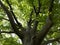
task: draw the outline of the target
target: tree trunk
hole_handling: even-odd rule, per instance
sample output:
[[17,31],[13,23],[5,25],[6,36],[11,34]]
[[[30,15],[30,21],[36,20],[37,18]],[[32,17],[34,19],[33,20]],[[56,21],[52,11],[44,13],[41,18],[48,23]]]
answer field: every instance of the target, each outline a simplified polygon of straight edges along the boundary
[[37,40],[39,39],[37,39],[35,33],[34,35],[32,31],[31,33],[31,29],[29,32],[29,30],[25,32],[24,37],[22,41],[23,45],[40,45],[40,42],[39,44]]

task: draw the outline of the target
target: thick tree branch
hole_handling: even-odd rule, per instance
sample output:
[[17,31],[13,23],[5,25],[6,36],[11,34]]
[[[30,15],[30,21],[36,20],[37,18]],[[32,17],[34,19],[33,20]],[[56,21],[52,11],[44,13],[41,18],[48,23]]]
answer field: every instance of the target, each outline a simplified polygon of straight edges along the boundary
[[1,1],[2,0],[0,0],[0,4],[3,9],[7,15],[11,24],[12,27],[14,32],[22,39],[23,38],[23,34],[19,32],[18,28],[17,28],[14,20],[12,14],[6,7]]
[[37,39],[36,43],[38,44],[35,45],[41,44],[41,43],[43,40],[45,36],[46,36],[50,29],[53,25],[52,20],[52,16],[50,15],[52,15],[51,11],[52,13],[53,4],[54,0],[49,0],[51,1],[49,9],[52,9],[50,10],[49,11],[49,16],[47,18],[46,23],[43,27],[41,31],[37,34],[36,39]]
[[13,9],[10,3],[9,4],[9,0],[6,0],[6,1],[10,8],[10,11],[13,15],[14,19],[16,22],[16,23],[21,30],[26,30],[21,26],[23,25],[19,22],[18,22],[17,18],[14,13],[13,10]]

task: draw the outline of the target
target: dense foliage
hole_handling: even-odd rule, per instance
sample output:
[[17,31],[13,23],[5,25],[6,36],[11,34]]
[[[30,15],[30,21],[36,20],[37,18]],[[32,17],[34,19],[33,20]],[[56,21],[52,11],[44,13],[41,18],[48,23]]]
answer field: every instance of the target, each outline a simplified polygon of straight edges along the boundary
[[[60,0],[54,0],[52,4],[51,3],[52,0],[9,0],[9,4],[7,0],[0,0],[1,1],[0,4],[0,45],[21,45],[20,42],[21,44],[19,35],[15,32],[16,33],[12,32],[13,28],[12,28],[10,20],[8,16],[7,15],[9,14],[5,13],[6,11],[5,12],[2,5],[1,7],[1,2],[5,5],[6,9],[9,9],[7,10],[12,11],[13,9],[14,14],[16,17],[19,23],[20,22],[22,25],[22,27],[19,28],[17,24],[16,25],[17,29],[18,27],[20,32],[23,26],[25,28],[22,29],[27,29],[28,28],[30,23],[29,22],[32,17],[32,19],[31,24],[32,22],[31,27],[31,28],[35,28],[33,27],[35,26],[38,34],[41,30],[42,31],[43,27],[46,23],[48,23],[48,21],[50,20],[46,19],[50,16],[52,23],[52,24],[51,28],[47,29],[49,30],[44,38],[44,40],[42,39],[43,40],[42,44],[44,45],[45,44],[50,44],[51,43],[53,45],[57,45],[57,43],[60,43],[60,35],[59,37],[60,33]],[[38,21],[39,22],[37,26],[36,23],[34,24],[35,21]],[[40,34],[41,36],[43,33],[43,32]],[[11,7],[9,5],[10,2]],[[14,18],[15,24],[16,22]],[[49,24],[46,26],[48,27],[49,25]],[[40,1],[40,5],[39,3]],[[12,7],[12,9],[10,8]],[[16,34],[18,35],[15,35]]]

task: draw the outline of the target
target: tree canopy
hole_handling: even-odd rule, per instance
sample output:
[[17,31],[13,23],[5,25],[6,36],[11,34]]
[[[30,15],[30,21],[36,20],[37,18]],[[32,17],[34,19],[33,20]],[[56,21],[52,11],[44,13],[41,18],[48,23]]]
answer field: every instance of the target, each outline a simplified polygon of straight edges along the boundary
[[58,45],[60,42],[60,35],[59,37],[60,33],[60,0],[0,0],[0,45],[29,45],[27,44],[32,45],[48,45],[46,44]]

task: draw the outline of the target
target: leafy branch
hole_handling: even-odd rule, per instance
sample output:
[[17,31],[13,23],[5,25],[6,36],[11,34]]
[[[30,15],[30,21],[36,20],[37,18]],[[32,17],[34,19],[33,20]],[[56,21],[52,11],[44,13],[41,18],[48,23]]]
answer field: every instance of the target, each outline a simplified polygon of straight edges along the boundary
[[13,10],[13,9],[10,3],[9,4],[9,0],[6,0],[7,3],[10,9],[10,13],[11,12],[13,17],[16,22],[16,23],[22,31],[23,30],[25,29],[23,28],[21,23],[19,22],[18,22],[17,18],[14,13]]
[[2,0],[0,0],[0,4],[3,9],[7,15],[11,24],[12,27],[14,32],[22,39],[23,39],[23,33],[19,31],[14,20],[13,15],[6,7],[1,1]]
[[34,39],[36,39],[38,40],[34,42],[36,42],[36,45],[41,44],[41,43],[46,35],[49,31],[52,26],[53,26],[52,17],[51,15],[53,14],[51,13],[53,8],[53,4],[54,0],[50,0],[51,2],[50,3],[49,12],[49,16],[47,18],[46,23],[42,28],[42,30],[38,33]]
[[37,20],[37,16],[38,17],[40,12],[41,6],[40,0],[38,0],[38,10],[36,10],[36,6],[35,8],[34,4],[32,4],[33,6],[34,11],[36,15],[36,19],[34,21],[33,25],[33,29],[32,30],[34,31],[32,31],[35,35],[36,32],[39,21]]

